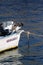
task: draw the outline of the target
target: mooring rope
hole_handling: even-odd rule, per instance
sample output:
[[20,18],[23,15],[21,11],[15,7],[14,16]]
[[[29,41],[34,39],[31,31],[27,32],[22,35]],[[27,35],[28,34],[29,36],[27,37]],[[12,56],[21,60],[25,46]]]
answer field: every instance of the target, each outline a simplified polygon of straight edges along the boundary
[[39,37],[43,37],[43,35],[41,35],[29,32],[30,31],[25,31],[26,34],[29,35],[31,34]]

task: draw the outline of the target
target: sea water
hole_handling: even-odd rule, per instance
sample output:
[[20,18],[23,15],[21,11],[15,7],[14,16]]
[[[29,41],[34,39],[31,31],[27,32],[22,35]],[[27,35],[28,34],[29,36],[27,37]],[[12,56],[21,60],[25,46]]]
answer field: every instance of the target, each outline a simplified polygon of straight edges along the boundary
[[3,0],[1,1],[0,2],[0,22],[3,21],[14,20],[12,21],[17,22],[21,23],[21,22],[25,25],[21,28],[24,29],[26,31],[30,31],[31,33],[35,33],[33,34],[28,35],[28,38],[27,35],[28,34],[22,33],[19,43],[19,44],[17,49],[13,49],[8,51],[6,51],[2,53],[0,53],[0,65],[43,65],[43,1],[41,0]]

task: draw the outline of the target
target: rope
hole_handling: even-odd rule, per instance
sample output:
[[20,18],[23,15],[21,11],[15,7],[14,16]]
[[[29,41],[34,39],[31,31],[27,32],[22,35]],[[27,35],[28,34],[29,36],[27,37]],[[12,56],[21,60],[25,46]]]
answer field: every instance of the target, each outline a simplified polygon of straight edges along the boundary
[[25,33],[29,35],[30,34],[40,37],[43,37],[43,35],[39,35],[34,33],[28,32],[30,31],[25,31]]

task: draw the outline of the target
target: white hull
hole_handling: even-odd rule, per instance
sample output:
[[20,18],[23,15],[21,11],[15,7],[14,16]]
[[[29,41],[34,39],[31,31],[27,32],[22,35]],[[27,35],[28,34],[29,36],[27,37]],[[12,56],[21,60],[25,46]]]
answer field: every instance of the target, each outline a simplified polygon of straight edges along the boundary
[[0,37],[0,52],[1,52],[5,50],[17,47],[19,43],[21,32],[22,34],[23,30],[20,30],[16,33],[14,33],[5,37]]

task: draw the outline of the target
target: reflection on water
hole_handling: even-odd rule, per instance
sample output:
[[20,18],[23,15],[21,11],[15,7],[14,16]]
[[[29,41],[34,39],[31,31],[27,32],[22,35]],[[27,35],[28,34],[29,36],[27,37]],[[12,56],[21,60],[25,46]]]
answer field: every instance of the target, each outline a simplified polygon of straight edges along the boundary
[[10,51],[7,52],[4,52],[4,53],[0,55],[0,65],[2,64],[3,65],[15,65],[22,64],[19,60],[20,57],[22,57],[22,55],[18,53],[18,49]]

